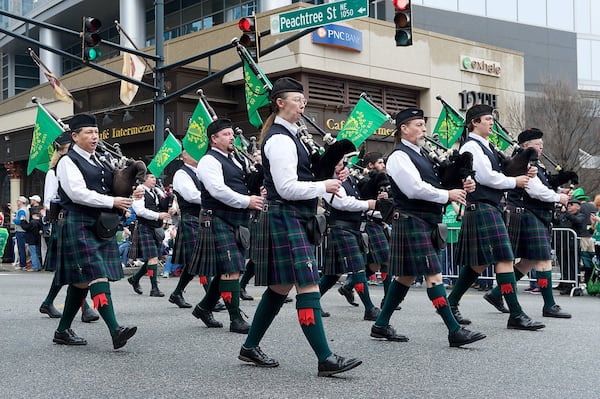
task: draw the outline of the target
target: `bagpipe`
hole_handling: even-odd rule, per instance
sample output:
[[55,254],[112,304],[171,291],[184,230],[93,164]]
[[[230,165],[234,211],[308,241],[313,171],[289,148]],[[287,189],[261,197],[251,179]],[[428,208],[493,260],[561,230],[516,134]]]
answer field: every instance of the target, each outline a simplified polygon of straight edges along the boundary
[[443,188],[448,190],[453,189],[462,189],[464,180],[468,178],[475,178],[475,172],[473,169],[473,158],[472,154],[468,152],[460,153],[455,149],[450,149],[444,146],[440,143],[432,138],[425,136],[426,143],[423,147],[424,153],[433,163],[441,182]]
[[[118,142],[112,145],[99,139],[96,150],[99,156],[98,160],[108,166],[112,170],[113,175],[111,191],[113,196],[127,197],[131,196],[136,187],[144,181],[147,171],[146,165],[143,161],[125,157],[122,152]],[[64,132],[70,132],[70,128],[59,118],[48,110],[40,103],[36,97],[32,97],[32,102],[43,108],[59,125]]]

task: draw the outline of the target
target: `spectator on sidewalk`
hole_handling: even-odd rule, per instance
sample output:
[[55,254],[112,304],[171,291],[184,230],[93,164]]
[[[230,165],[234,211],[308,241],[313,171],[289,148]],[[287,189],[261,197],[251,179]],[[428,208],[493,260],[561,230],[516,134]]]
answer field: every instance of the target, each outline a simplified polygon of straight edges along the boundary
[[26,235],[25,231],[21,225],[21,221],[29,221],[29,210],[27,207],[28,201],[26,197],[20,196],[17,200],[18,211],[14,215],[13,222],[15,225],[15,239],[17,248],[18,260],[18,266],[15,267],[16,270],[24,270],[26,267],[26,261],[27,257],[26,250]]
[[21,220],[21,226],[24,230],[26,235],[26,242],[29,248],[31,260],[31,267],[28,271],[36,272],[41,270],[41,255],[40,251],[41,247],[41,239],[43,231],[43,226],[41,218],[39,205],[31,209],[31,221]]

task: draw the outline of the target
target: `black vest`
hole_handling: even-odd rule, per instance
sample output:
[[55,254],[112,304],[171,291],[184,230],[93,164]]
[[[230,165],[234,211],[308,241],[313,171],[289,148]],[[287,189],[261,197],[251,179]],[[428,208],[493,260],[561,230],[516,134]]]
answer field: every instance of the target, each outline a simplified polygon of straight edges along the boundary
[[[154,197],[148,190],[144,190],[144,207],[149,210],[156,212],[166,211],[165,207],[161,206],[161,202],[157,192],[153,189]],[[137,214],[137,218],[140,224],[155,228],[163,226],[163,221],[159,219],[160,220],[155,220],[147,219],[138,215]]]
[[[554,202],[544,202],[531,197],[524,188],[514,188],[516,189],[509,190],[507,198],[508,203],[517,207],[523,207],[527,209],[552,210],[554,209]],[[548,188],[552,189],[548,181],[547,173],[546,169],[537,164],[531,164],[537,167],[537,175],[541,182]]]
[[[177,202],[181,213],[189,214],[198,217],[201,209],[201,204],[191,203],[185,200],[182,195],[175,191],[175,194],[177,198]],[[183,165],[180,169],[189,175],[198,191],[201,191],[201,182],[191,168],[185,165]]]
[[[245,183],[245,173],[230,159],[221,153],[212,149],[207,152],[207,155],[211,155],[221,163],[223,172],[224,181],[229,188],[238,193],[245,195],[249,195],[248,189]],[[212,210],[215,215],[219,216],[219,211],[234,212],[246,212],[246,210],[234,208],[227,205],[212,197],[203,184],[201,184],[202,208],[208,210]]]
[[[495,206],[499,206],[501,200],[504,192],[503,190],[492,188],[479,183],[477,183],[475,191],[467,194],[467,202],[474,203],[483,202]],[[484,153],[490,160],[493,170],[502,173],[500,164],[500,160],[497,153],[492,151],[478,141],[470,137],[467,141],[475,141],[482,149]]]
[[[413,211],[418,212],[432,213],[438,215],[442,215],[445,205],[434,202],[427,201],[420,199],[416,199],[408,198],[400,189],[397,183],[391,178],[390,183],[394,205],[397,208],[409,212]],[[402,151],[407,154],[419,172],[421,179],[436,188],[442,188],[441,181],[435,170],[432,161],[427,157],[417,153],[412,149],[400,142],[394,151]]]
[[267,191],[267,200],[283,202],[292,205],[296,204],[302,206],[316,207],[317,199],[303,200],[294,201],[283,199],[276,191],[272,176],[270,163],[264,152],[264,146],[270,137],[277,134],[283,134],[293,139],[296,146],[298,160],[297,171],[298,181],[314,181],[314,176],[310,168],[311,164],[310,156],[304,145],[297,136],[291,133],[283,126],[279,124],[273,124],[265,136],[261,149],[263,156],[264,182],[264,186]]
[[[329,221],[332,222],[339,220],[351,222],[355,222],[359,223],[362,219],[363,211],[347,211],[339,210],[335,208],[327,202],[323,201],[325,208],[329,214]],[[351,196],[360,199],[360,193],[357,187],[357,181],[353,176],[349,176],[342,184],[342,187],[345,189],[347,196]],[[333,201],[336,201],[336,198],[334,194],[325,194],[328,195],[334,195]]]
[[[99,167],[91,164],[84,158],[72,149],[71,149],[63,156],[67,156],[72,160],[83,176],[86,186],[90,190],[95,191],[101,194],[111,195],[112,181],[113,176],[110,168],[103,161]],[[58,192],[61,207],[67,210],[82,212],[95,217],[107,209],[87,206],[75,203],[70,199],[59,184]]]

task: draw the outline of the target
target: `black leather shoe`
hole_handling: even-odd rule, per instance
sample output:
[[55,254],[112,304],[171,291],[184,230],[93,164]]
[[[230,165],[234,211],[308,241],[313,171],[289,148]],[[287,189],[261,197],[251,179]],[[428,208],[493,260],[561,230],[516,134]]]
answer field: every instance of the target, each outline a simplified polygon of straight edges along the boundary
[[472,331],[468,330],[462,327],[454,333],[449,333],[448,338],[449,343],[450,347],[458,347],[478,341],[487,337],[482,333]]
[[335,355],[337,354],[333,354],[323,361],[318,363],[318,377],[329,377],[339,373],[347,371],[352,369],[362,364],[362,361],[354,358],[347,359],[341,356]]
[[134,281],[133,277],[129,277],[127,280],[129,284],[133,287],[134,292],[135,292],[140,295],[144,294],[143,293],[143,292],[138,281]]
[[136,326],[131,327],[127,327],[119,326],[112,335],[113,347],[114,349],[118,349],[124,346],[131,337],[138,331]]
[[339,294],[345,297],[348,303],[353,306],[357,307],[360,305],[359,304],[355,302],[355,298],[352,289],[348,289],[344,287],[346,286],[342,286],[338,288],[338,290]]
[[241,288],[240,291],[240,297],[242,300],[246,300],[251,301],[255,299],[250,295],[247,292],[245,288]]
[[231,321],[230,328],[230,332],[233,332],[243,334],[248,334],[250,328],[250,324],[249,324],[244,320],[242,318],[238,318]]
[[149,295],[152,297],[164,297],[165,295],[157,286],[156,288],[152,288]]
[[331,316],[330,313],[322,309],[321,310],[321,316],[322,318],[326,318]]
[[224,303],[220,301],[219,300],[213,308],[212,311],[215,312],[219,312],[223,311],[227,309]]
[[503,313],[509,313],[509,309],[506,308],[502,297],[498,297],[492,294],[489,290],[483,297],[486,301],[496,308],[499,311]]
[[571,314],[564,311],[562,309],[559,305],[556,304],[549,308],[543,308],[543,315],[544,317],[565,318],[572,318]]
[[385,339],[390,341],[399,342],[409,342],[409,337],[396,333],[395,329],[391,325],[383,326],[384,327],[374,324],[371,329],[370,336],[374,338],[381,339]]
[[192,313],[193,316],[199,319],[201,319],[208,328],[222,328],[223,324],[218,321],[214,319],[212,312],[204,309],[199,306],[201,305],[196,305]]
[[58,344],[69,345],[87,345],[87,341],[81,337],[77,336],[73,330],[69,328],[62,332],[55,331],[53,341]]
[[81,317],[81,321],[85,323],[88,323],[99,320],[100,316],[98,314],[93,308],[89,307],[83,311]]
[[51,318],[60,318],[62,315],[62,313],[56,309],[54,305],[52,303],[50,304],[42,303],[39,309],[40,313],[46,314]]
[[463,325],[467,325],[471,324],[471,320],[463,317],[458,308],[458,306],[450,306],[452,314],[453,314],[455,318],[458,323]]
[[238,359],[246,362],[253,363],[259,367],[266,367],[270,368],[279,366],[279,364],[276,360],[269,357],[261,350],[259,346],[252,348],[245,348],[243,345],[240,350],[240,354],[238,355]]
[[367,311],[367,309],[364,314],[364,320],[371,321],[376,321],[378,316],[380,312],[380,309],[376,307],[374,307]]
[[169,302],[175,304],[180,308],[190,308],[193,306],[189,303],[187,303],[181,294],[171,294],[169,298]]
[[507,329],[531,330],[536,330],[544,328],[546,326],[542,323],[533,321],[529,316],[523,313],[515,317],[509,317],[507,325]]

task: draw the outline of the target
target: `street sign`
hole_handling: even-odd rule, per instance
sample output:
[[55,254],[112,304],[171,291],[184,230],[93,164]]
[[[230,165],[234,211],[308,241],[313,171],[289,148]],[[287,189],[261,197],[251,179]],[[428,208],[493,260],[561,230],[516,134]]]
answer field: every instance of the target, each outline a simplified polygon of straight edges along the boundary
[[324,4],[316,6],[274,15],[270,17],[270,34],[280,34],[324,25],[341,21],[359,18],[368,16],[368,0],[346,0],[337,2]]

